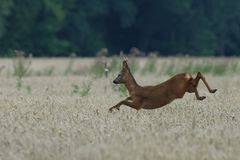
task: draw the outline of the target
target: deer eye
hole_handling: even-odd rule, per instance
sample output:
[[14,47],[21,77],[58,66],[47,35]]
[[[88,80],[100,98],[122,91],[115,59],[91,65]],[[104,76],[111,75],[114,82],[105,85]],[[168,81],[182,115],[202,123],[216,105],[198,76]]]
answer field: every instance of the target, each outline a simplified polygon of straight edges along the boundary
[[118,76],[122,76],[122,73],[119,73]]

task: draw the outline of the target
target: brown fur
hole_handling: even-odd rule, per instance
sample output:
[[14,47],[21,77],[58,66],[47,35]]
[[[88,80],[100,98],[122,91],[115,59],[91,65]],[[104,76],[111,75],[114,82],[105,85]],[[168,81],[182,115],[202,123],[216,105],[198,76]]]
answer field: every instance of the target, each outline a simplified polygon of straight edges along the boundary
[[145,109],[152,109],[159,108],[163,106],[168,104],[174,100],[178,98],[182,98],[186,92],[195,93],[197,99],[202,100],[206,98],[205,96],[199,96],[197,89],[198,83],[201,78],[210,93],[215,93],[218,89],[211,89],[202,74],[199,71],[195,79],[192,78],[191,74],[187,73],[181,73],[174,76],[168,80],[160,84],[153,86],[142,86],[138,85],[131,73],[126,60],[123,60],[123,67],[117,78],[113,82],[116,84],[124,83],[127,88],[129,92],[130,96],[125,99],[109,109],[111,112],[114,108],[119,110],[121,105],[125,105],[138,110],[142,108]]

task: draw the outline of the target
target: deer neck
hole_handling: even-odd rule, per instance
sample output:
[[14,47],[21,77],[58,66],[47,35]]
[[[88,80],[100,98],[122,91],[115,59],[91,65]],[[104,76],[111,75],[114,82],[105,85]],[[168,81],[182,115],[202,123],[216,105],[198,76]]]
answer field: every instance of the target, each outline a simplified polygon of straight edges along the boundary
[[138,87],[139,87],[139,86],[136,81],[134,77],[132,76],[131,72],[129,72],[128,79],[125,83],[125,85],[128,90],[130,94]]

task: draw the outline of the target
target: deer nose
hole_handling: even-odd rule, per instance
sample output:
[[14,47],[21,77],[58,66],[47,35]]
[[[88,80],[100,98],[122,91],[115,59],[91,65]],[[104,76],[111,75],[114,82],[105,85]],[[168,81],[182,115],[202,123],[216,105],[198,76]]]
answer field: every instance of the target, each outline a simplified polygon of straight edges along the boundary
[[113,83],[116,84],[117,84],[116,80],[113,80]]

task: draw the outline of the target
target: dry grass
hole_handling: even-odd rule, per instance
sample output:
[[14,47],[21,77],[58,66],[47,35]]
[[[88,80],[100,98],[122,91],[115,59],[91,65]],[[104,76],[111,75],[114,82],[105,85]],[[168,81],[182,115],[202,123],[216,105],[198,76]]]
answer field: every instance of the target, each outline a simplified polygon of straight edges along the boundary
[[[180,160],[193,159],[209,159],[213,160],[230,159],[239,159],[240,155],[239,149],[240,147],[240,94],[239,90],[240,82],[240,76],[236,74],[232,75],[218,76],[207,74],[206,78],[209,82],[211,86],[218,88],[217,94],[210,94],[201,82],[199,89],[200,94],[208,97],[203,101],[197,101],[193,94],[186,94],[183,99],[179,99],[168,105],[162,108],[153,110],[142,110],[138,111],[122,106],[119,112],[109,113],[107,109],[123,98],[120,94],[112,90],[111,85],[111,81],[115,73],[110,75],[109,79],[102,78],[92,79],[91,75],[63,76],[64,69],[67,65],[67,59],[33,60],[32,69],[40,70],[47,66],[54,66],[56,69],[52,76],[44,76],[40,77],[36,76],[25,77],[22,82],[26,85],[31,86],[31,94],[23,90],[18,91],[16,88],[16,79],[9,74],[11,71],[11,60],[1,60],[1,64],[5,64],[6,68],[2,72],[0,79],[0,159],[9,160],[17,159],[18,160],[42,159],[57,160],[66,159],[77,160],[81,159],[98,160],[122,159],[131,160],[136,159],[140,160],[145,159],[176,159]],[[139,83],[144,85],[157,83],[165,80],[170,77],[166,75],[162,76],[159,72],[142,76],[139,71],[134,74]],[[72,94],[72,84],[81,84],[90,80],[94,80],[93,81],[89,94],[83,97],[77,94]],[[77,59],[74,65],[75,69],[81,69],[94,62],[92,59]],[[157,61],[159,68],[164,68],[163,58]],[[184,63],[176,60],[175,64]],[[143,66],[142,61],[140,66]]]

